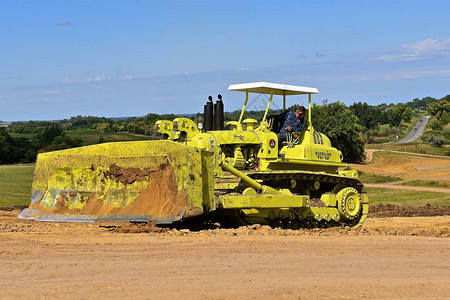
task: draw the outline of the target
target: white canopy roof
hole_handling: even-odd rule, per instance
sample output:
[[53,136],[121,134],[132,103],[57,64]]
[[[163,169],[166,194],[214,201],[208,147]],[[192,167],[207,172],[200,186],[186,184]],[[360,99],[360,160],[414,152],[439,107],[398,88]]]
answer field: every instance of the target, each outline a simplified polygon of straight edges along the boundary
[[233,84],[228,87],[228,90],[235,91],[241,91],[245,92],[247,91],[252,93],[271,94],[272,91],[274,95],[289,95],[312,94],[317,94],[320,92],[315,88],[298,86],[281,84],[265,82],[256,82],[252,83]]

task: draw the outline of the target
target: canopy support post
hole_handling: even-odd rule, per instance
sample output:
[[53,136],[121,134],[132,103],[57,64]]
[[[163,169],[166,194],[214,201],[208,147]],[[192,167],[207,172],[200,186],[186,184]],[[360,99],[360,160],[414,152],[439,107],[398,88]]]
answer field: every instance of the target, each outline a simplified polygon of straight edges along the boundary
[[246,90],[246,98],[241,112],[239,120],[239,123],[242,123],[242,121],[244,113],[248,100],[248,90]]
[[268,102],[266,110],[262,121],[261,122],[261,123],[266,121],[266,118],[271,104],[273,97],[273,89],[271,89],[271,92],[269,102]]

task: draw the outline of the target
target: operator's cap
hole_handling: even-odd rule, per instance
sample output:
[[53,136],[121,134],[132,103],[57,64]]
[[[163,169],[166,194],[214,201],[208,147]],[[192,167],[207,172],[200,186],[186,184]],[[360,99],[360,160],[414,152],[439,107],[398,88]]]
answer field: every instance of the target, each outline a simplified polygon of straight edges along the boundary
[[297,107],[297,110],[302,112],[303,114],[306,110],[306,108],[304,106],[300,105]]

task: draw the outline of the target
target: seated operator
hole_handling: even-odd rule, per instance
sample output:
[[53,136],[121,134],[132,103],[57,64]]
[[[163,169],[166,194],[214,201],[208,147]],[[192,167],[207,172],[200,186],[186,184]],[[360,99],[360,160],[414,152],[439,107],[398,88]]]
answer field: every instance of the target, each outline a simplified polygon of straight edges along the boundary
[[302,130],[304,125],[304,117],[306,114],[306,110],[304,106],[298,106],[296,110],[297,111],[289,111],[285,116],[285,120],[282,127],[277,135],[278,138],[279,148],[281,148],[284,141],[286,141],[286,133],[298,132]]

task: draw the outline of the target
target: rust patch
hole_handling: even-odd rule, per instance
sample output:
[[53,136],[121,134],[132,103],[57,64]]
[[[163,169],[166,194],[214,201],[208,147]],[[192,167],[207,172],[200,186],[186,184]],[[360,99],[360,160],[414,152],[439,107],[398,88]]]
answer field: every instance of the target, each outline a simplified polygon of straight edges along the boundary
[[152,173],[165,168],[167,164],[163,164],[158,167],[160,168],[148,168],[142,169],[134,167],[126,168],[120,167],[115,164],[111,164],[109,170],[104,173],[104,176],[112,180],[115,180],[125,185],[134,183],[136,180],[141,182],[148,179],[148,178]]
[[187,206],[187,191],[178,192],[178,186],[174,170],[170,165],[164,164],[157,171],[153,171],[152,178],[150,186],[142,190],[133,204],[123,208],[115,209],[111,212],[115,214],[117,209],[121,211],[116,213],[134,214],[142,213],[159,216],[175,215],[182,210],[186,210]]
[[67,200],[67,196],[64,194],[60,194],[56,199],[56,204],[55,202],[54,210],[59,211],[67,211],[68,209],[65,205],[65,204]]

